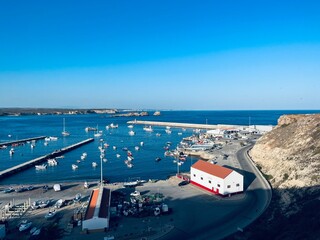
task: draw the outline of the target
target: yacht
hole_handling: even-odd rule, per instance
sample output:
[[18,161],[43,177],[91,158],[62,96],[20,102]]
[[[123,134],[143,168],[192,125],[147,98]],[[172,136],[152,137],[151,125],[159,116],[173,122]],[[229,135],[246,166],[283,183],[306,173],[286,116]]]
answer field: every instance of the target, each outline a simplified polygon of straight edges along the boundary
[[135,134],[136,133],[132,130],[127,133],[131,136],[134,136]]

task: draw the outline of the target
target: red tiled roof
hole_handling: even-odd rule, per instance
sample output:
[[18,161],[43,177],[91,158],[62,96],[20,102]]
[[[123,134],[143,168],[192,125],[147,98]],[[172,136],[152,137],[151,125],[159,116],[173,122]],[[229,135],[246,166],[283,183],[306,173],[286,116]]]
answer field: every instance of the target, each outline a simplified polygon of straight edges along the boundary
[[94,189],[96,190],[93,190],[89,204],[88,208],[86,213],[85,220],[90,219],[93,217],[99,194],[99,189]]
[[192,168],[200,170],[207,173],[218,177],[224,179],[234,170],[232,170],[218,165],[212,164],[203,160],[198,160],[197,162],[192,165]]

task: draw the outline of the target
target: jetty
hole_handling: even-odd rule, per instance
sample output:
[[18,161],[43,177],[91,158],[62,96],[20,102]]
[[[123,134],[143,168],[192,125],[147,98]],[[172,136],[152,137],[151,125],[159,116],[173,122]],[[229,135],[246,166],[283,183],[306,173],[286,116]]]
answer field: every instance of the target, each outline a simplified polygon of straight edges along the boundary
[[62,155],[79,147],[94,141],[93,137],[66,147],[55,151],[49,154],[39,157],[23,163],[10,168],[0,172],[0,179],[21,171],[31,167],[35,165],[39,164],[48,159],[57,157]]
[[148,121],[139,121],[135,120],[133,121],[129,121],[126,123],[131,124],[149,125],[152,126],[165,126],[179,128],[185,128],[204,129],[215,129],[219,128],[226,127],[226,125],[220,125],[202,124],[198,124],[184,123],[170,122],[166,122]]
[[38,136],[40,137],[36,137],[24,139],[17,140],[6,142],[0,143],[0,148],[4,146],[11,146],[13,144],[24,143],[26,142],[39,140],[44,139],[47,137],[45,136]]

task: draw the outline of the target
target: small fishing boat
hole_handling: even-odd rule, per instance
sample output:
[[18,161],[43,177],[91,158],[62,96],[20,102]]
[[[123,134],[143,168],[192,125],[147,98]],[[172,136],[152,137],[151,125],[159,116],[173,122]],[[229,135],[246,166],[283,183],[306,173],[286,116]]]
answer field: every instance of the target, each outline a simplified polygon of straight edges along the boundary
[[167,134],[171,134],[172,131],[170,129],[166,129],[165,131]]
[[157,162],[161,161],[161,159],[162,158],[158,157],[154,160]]
[[156,136],[159,137],[162,135],[160,133],[156,133]]
[[131,130],[131,131],[128,132],[128,133],[130,136],[134,136],[135,134],[135,132]]
[[118,128],[118,124],[111,123],[109,126],[111,128]]
[[43,164],[39,165],[35,165],[35,169],[38,170],[44,170],[48,167],[47,166],[46,164]]
[[145,126],[143,129],[144,131],[151,132],[153,131],[152,126]]
[[119,158],[122,156],[120,154],[116,154],[116,157]]
[[72,169],[74,170],[78,169],[78,165],[74,164],[72,164]]
[[47,162],[49,166],[55,166],[59,163],[55,160],[57,159],[48,159]]
[[134,126],[132,125],[128,125],[128,128],[132,129]]
[[116,150],[118,148],[115,146],[113,146],[113,150]]
[[93,168],[97,167],[98,164],[96,162],[92,162],[92,167],[95,167]]
[[106,158],[105,158],[103,158],[103,162],[105,162],[106,164],[107,160]]
[[14,148],[11,148],[9,152],[9,153],[11,157],[14,153]]
[[97,131],[97,128],[91,127],[86,127],[85,130],[86,132],[93,131]]
[[135,146],[135,150],[137,151],[141,148],[139,146]]

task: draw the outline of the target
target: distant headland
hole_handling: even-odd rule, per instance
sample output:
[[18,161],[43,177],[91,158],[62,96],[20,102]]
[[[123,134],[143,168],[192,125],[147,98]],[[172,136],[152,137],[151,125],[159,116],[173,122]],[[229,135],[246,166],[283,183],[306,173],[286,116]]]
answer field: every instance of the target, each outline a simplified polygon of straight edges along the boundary
[[[119,117],[123,116],[128,117],[132,116],[136,117],[143,116],[147,116],[150,114],[146,111],[134,111],[128,110],[124,111],[120,109],[74,109],[68,108],[70,109],[64,108],[0,108],[0,116],[16,116],[39,115],[68,115],[91,114],[108,114],[112,116],[113,117]],[[160,115],[160,111],[156,111],[153,115],[158,116]]]

